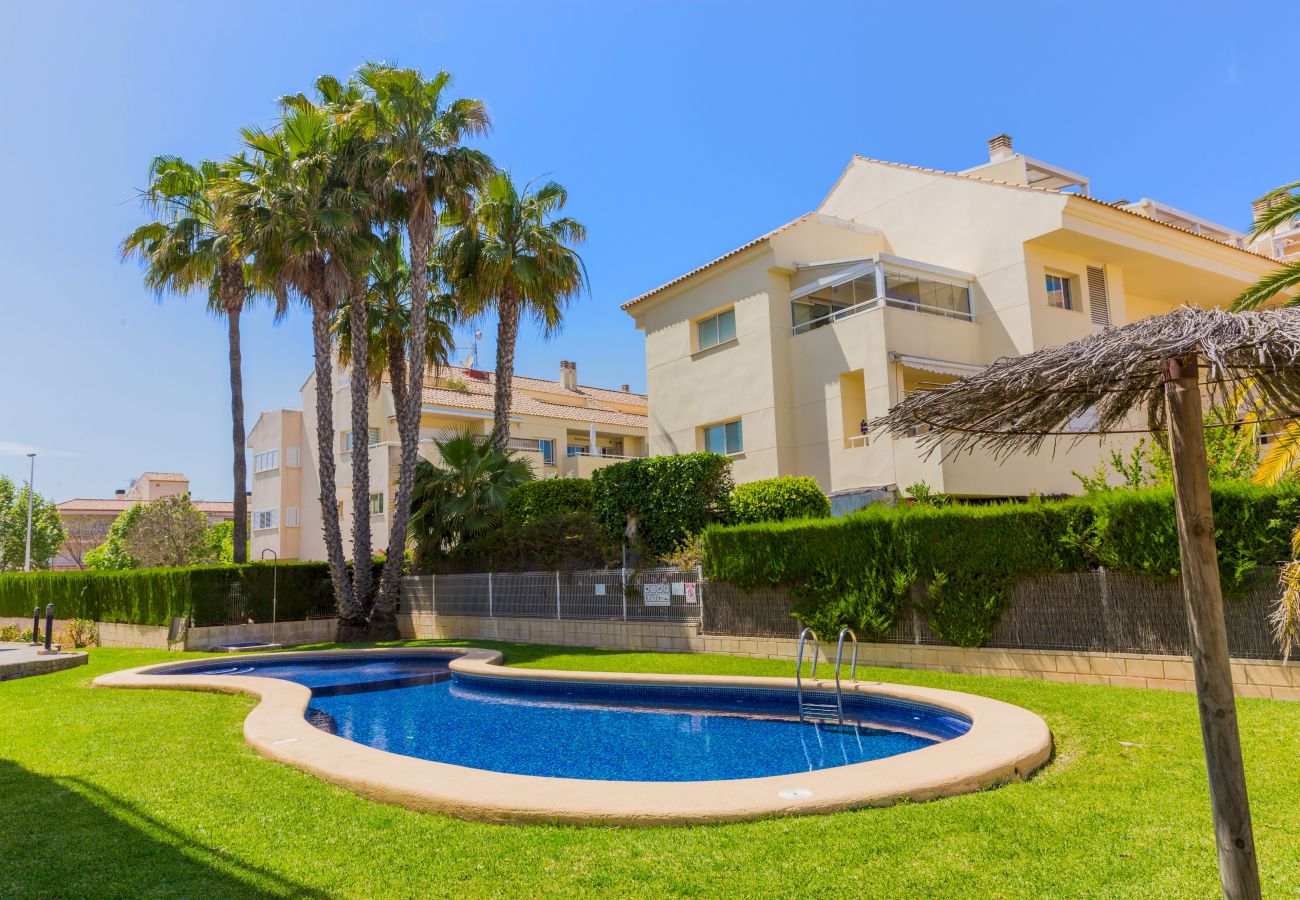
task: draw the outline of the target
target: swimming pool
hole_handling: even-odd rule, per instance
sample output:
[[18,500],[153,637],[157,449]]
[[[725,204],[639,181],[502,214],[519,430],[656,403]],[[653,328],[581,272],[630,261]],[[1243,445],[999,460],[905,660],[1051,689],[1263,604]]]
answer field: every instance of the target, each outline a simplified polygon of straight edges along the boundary
[[450,657],[429,655],[401,659],[257,660],[176,668],[168,674],[257,675],[291,680],[313,689],[307,718],[317,727],[367,746],[416,758],[505,773],[549,777],[653,782],[755,778],[856,764],[916,750],[965,734],[971,723],[963,716],[934,707],[884,697],[852,696],[845,701],[845,726],[800,722],[794,691],[731,687],[679,687],[506,679],[451,673]]
[[[1051,735],[1042,719],[1024,709],[975,695],[893,684],[854,682],[843,684],[844,727],[799,722],[794,679],[553,671],[503,667],[498,652],[477,648],[389,649],[280,653],[165,664],[99,676],[98,686],[202,690],[254,694],[262,699],[243,723],[246,741],[270,757],[380,801],[492,822],[555,822],[639,825],[735,821],[777,814],[813,813],[953,795],[1025,778],[1050,758]],[[831,700],[834,682],[803,680],[805,699]]]

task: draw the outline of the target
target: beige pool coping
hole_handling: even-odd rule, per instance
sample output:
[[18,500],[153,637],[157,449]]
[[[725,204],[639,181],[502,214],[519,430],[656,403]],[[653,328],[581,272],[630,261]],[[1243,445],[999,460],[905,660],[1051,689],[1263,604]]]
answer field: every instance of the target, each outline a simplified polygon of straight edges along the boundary
[[[295,682],[251,676],[157,674],[195,661],[189,660],[120,671],[95,678],[95,686],[245,693],[261,698],[244,723],[244,738],[262,754],[377,801],[479,821],[649,826],[741,821],[780,815],[815,814],[957,795],[1027,778],[1051,758],[1051,733],[1041,717],[1023,708],[981,696],[937,689],[873,682],[843,682],[844,692],[883,696],[928,704],[966,716],[973,724],[963,736],[888,758],[815,771],[748,779],[683,782],[604,781],[507,774],[414,758],[366,746],[315,728],[304,717],[312,696],[310,689]],[[452,655],[451,671],[503,679],[552,680],[654,685],[725,686],[794,690],[794,678],[779,678],[566,671],[504,667],[500,652],[479,648],[414,647],[249,654],[238,660],[419,655]],[[805,690],[834,690],[833,680],[804,680]]]

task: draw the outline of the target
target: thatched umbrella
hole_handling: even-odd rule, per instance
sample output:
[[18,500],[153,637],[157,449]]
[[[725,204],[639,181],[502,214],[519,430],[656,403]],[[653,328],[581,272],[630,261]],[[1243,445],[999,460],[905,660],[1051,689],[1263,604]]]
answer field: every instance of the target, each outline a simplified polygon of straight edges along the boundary
[[997,361],[983,371],[947,386],[912,393],[871,427],[900,437],[928,425],[920,439],[926,451],[952,454],[983,447],[1002,459],[1015,452],[1036,452],[1048,441],[1081,439],[1089,435],[1168,430],[1173,468],[1184,594],[1188,616],[1196,686],[1224,895],[1233,898],[1258,898],[1260,891],[1232,684],[1213,525],[1204,437],[1203,398],[1237,409],[1246,397],[1254,421],[1300,417],[1300,309],[1237,313],[1183,307],[1169,314],[1098,332],[1071,343]]

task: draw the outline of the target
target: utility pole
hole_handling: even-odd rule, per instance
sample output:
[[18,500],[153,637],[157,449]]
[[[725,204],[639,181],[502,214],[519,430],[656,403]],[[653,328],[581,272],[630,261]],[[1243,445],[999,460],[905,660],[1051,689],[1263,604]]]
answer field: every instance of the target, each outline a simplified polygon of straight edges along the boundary
[[24,571],[28,573],[31,569],[31,548],[34,490],[33,484],[34,480],[34,469],[35,451],[26,454],[31,461],[30,467],[28,487],[27,521],[26,526],[25,558]]

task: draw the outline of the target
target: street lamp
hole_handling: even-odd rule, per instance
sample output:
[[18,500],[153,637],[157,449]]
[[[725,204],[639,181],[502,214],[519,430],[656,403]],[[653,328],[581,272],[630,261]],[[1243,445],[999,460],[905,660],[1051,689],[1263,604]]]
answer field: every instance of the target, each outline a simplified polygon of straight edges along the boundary
[[34,491],[33,485],[35,452],[25,454],[31,460],[28,487],[28,496],[25,553],[24,571],[29,572],[31,568],[31,546]]

